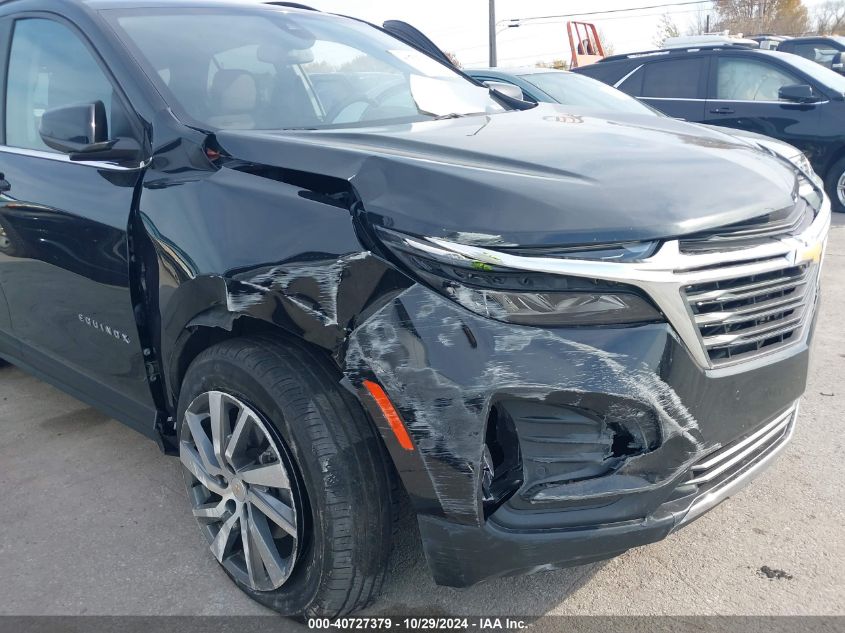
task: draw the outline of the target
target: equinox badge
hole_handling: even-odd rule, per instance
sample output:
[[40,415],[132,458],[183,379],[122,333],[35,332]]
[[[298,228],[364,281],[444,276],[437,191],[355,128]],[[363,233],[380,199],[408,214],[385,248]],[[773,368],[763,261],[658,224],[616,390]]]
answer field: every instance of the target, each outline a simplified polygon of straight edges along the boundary
[[131,340],[128,335],[120,331],[102,323],[88,316],[81,314],[81,313],[77,315],[80,322],[92,328],[96,329],[113,338],[126,344],[131,344]]

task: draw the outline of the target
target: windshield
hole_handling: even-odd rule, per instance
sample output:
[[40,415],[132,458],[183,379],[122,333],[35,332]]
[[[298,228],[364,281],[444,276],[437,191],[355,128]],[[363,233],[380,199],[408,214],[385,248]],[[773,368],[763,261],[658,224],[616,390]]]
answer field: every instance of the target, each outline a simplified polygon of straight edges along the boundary
[[505,109],[483,88],[477,86],[447,67],[373,27],[354,20],[317,13],[300,13],[267,6],[232,10],[162,9],[111,13],[111,19],[123,41],[139,57],[166,100],[195,121],[210,129],[316,129],[420,121],[441,117],[500,112]]
[[800,56],[781,52],[773,52],[768,54],[778,56],[781,60],[786,62],[795,67],[816,81],[839,94],[845,94],[845,77],[832,70],[812,61]]
[[653,110],[626,94],[599,81],[575,74],[562,72],[534,73],[520,76],[522,79],[538,87],[561,104],[586,107],[601,111],[637,114],[656,114]]

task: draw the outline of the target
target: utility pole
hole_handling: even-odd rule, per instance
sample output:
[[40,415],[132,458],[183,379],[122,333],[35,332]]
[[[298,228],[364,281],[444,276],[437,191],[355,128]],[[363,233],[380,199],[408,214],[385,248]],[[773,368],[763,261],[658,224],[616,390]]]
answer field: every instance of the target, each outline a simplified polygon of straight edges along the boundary
[[495,4],[495,0],[489,0],[489,64],[491,68],[497,67],[497,42],[496,25]]
[[709,12],[706,16],[706,28],[705,33],[709,34],[710,32],[710,15]]

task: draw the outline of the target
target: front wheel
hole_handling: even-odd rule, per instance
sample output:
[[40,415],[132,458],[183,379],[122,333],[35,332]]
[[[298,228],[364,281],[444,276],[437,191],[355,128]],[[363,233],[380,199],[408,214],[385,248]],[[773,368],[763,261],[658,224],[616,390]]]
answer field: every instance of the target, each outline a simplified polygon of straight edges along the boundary
[[260,603],[285,615],[337,617],[365,606],[379,594],[386,572],[392,529],[390,472],[380,441],[357,400],[340,387],[326,360],[304,347],[279,343],[271,338],[233,339],[206,350],[192,363],[184,379],[180,397],[180,454],[191,507],[212,554],[238,587]]
[[831,201],[831,207],[834,212],[845,213],[845,157],[836,162],[829,170],[825,180],[825,189]]

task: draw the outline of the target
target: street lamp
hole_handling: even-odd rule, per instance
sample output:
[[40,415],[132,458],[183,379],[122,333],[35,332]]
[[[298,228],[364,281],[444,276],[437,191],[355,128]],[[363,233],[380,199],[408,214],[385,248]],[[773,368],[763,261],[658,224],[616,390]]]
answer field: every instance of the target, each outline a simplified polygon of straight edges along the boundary
[[495,68],[497,65],[497,44],[496,39],[497,35],[496,28],[495,5],[495,0],[489,0],[489,64],[491,68]]

